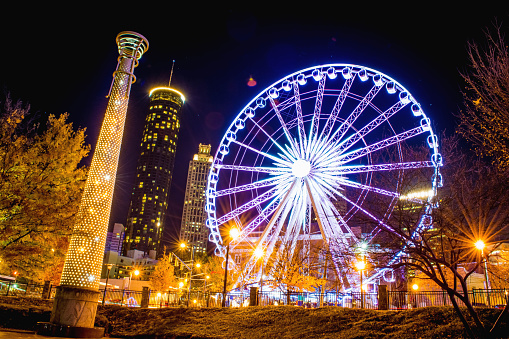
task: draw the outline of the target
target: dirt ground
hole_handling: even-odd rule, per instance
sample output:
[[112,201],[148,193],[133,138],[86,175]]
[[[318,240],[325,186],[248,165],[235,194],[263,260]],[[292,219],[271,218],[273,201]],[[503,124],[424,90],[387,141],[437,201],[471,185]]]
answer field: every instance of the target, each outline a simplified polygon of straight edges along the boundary
[[[451,307],[432,307],[401,311],[388,311],[366,310],[331,307],[312,309],[290,306],[276,306],[222,309],[218,308],[188,308],[144,309],[113,306],[99,306],[95,325],[106,327],[107,336],[121,338],[292,338],[396,338],[400,339],[411,338],[467,338],[459,319]],[[35,299],[0,297],[0,327],[32,330],[38,321],[49,321],[52,302]],[[492,324],[501,310],[482,309],[478,310],[486,324]],[[503,332],[509,339],[509,319],[504,319]]]

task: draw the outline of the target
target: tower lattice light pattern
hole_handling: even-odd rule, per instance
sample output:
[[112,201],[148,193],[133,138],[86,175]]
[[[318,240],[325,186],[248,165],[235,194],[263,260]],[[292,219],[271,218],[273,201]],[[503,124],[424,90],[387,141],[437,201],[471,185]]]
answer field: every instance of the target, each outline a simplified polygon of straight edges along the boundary
[[98,289],[112,201],[119,156],[131,86],[136,80],[133,72],[140,59],[149,46],[147,39],[138,33],[128,31],[119,33],[116,40],[120,54],[110,91],[108,104],[86,183],[82,199],[64,266],[60,284],[64,286],[73,286],[83,288]]

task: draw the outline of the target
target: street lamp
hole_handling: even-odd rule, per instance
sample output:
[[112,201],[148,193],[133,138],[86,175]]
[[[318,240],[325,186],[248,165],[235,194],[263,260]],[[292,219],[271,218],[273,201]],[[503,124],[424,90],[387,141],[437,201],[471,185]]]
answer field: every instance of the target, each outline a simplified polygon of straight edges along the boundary
[[[484,258],[484,252],[485,244],[483,240],[477,240],[474,245],[480,252],[481,256],[481,260],[483,260]],[[486,260],[484,260],[485,268],[484,266],[485,276],[485,281],[486,289],[491,289],[491,285],[489,280],[487,262],[487,257]]]
[[[264,252],[262,248],[261,247],[257,247],[254,252],[254,255],[258,261],[264,257]],[[264,267],[264,263],[262,259],[261,265],[261,269],[260,286],[260,296],[262,296],[263,283]]]
[[236,240],[240,235],[240,231],[236,228],[231,228],[229,232],[229,238],[230,238],[227,244],[226,258],[225,269],[224,283],[223,290],[222,307],[225,307],[226,303],[226,295],[227,279],[228,269],[229,253],[230,245],[231,241]]
[[[491,306],[489,291],[491,288],[488,273],[487,258],[485,258],[484,263],[484,271],[485,285],[487,296],[487,300],[488,306]],[[483,240],[477,240],[474,245],[480,252],[481,258],[482,261],[484,258],[484,252],[485,244]]]
[[364,308],[364,303],[363,286],[363,271],[366,267],[366,263],[363,261],[358,261],[357,263],[356,261],[355,267],[359,270],[360,276],[360,283],[361,301],[361,308]]
[[111,264],[107,264],[107,273],[105,286],[103,298],[102,302],[102,306],[106,305],[105,304],[106,292],[108,284],[110,272],[112,267],[113,267],[113,264],[109,263]]
[[141,272],[137,269],[134,270],[134,272],[131,268],[129,279],[129,291],[131,288],[130,284],[131,286],[132,275],[134,274],[136,278],[140,273]]
[[[191,263],[190,274],[190,278],[188,286],[188,291],[187,306],[189,307],[190,294],[192,285],[193,274],[194,264],[194,257],[195,247],[193,244],[191,247]],[[186,247],[187,249],[187,244],[183,242],[180,245],[180,247],[183,251]],[[197,264],[198,269],[201,265],[202,264]]]

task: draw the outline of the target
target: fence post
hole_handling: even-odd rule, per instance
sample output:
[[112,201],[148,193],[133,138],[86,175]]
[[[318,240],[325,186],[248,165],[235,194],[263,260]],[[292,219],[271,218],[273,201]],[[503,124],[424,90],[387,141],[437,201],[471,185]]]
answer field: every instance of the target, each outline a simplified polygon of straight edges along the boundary
[[378,291],[377,295],[378,299],[378,309],[381,310],[388,310],[388,294],[387,285],[379,285],[378,287]]
[[122,289],[122,294],[120,306],[123,306],[124,297],[125,289]]
[[41,299],[50,299],[50,297],[52,285],[50,281],[45,281],[44,284],[41,297],[43,298]]
[[140,303],[141,308],[148,308],[150,295],[150,291],[149,287],[145,286],[143,286],[141,304]]
[[250,287],[250,299],[249,306],[257,306],[259,305],[258,294],[258,287]]
[[11,285],[12,282],[9,282],[7,288],[6,296],[10,295],[9,294],[10,289]]

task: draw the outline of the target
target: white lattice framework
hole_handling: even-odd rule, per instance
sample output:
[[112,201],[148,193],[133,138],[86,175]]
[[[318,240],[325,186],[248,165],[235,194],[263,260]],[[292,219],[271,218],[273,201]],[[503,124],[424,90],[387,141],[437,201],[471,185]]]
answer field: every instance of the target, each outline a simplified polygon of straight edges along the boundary
[[[275,244],[287,244],[293,251],[299,238],[308,246],[313,235],[319,234],[326,244],[334,243],[338,248],[343,250],[360,241],[352,227],[358,226],[359,216],[370,221],[372,232],[364,232],[365,238],[372,241],[380,228],[391,231],[388,221],[396,202],[403,194],[399,182],[384,183],[377,177],[389,172],[396,180],[403,173],[414,171],[426,172],[429,179],[425,188],[433,193],[420,202],[426,206],[421,217],[422,222],[429,219],[432,197],[441,183],[439,168],[442,164],[436,136],[422,107],[404,87],[389,76],[375,70],[351,64],[329,64],[301,70],[274,83],[250,101],[235,118],[222,139],[209,174],[206,209],[208,214],[207,225],[210,230],[209,240],[216,244],[216,254],[224,257],[226,251],[222,236],[225,228],[240,227],[242,232],[239,238],[230,244],[231,249],[249,244],[253,252],[244,269],[256,280],[260,273],[253,271],[256,263],[255,248],[265,252],[264,263],[283,249]],[[402,143],[427,147],[428,153],[421,159],[406,159],[401,147]],[[381,211],[369,204],[375,200],[384,207]],[[342,262],[336,262],[336,270],[341,271]],[[381,271],[372,275],[372,280],[385,272]]]

